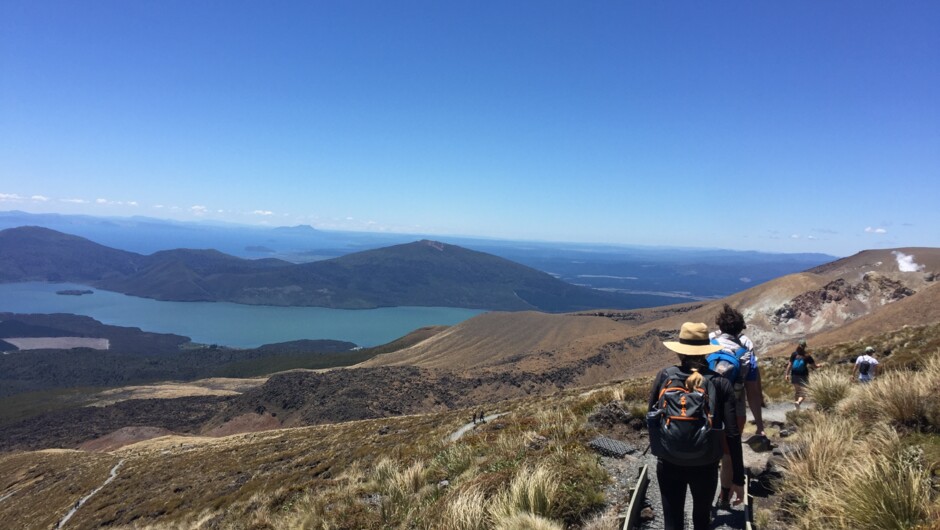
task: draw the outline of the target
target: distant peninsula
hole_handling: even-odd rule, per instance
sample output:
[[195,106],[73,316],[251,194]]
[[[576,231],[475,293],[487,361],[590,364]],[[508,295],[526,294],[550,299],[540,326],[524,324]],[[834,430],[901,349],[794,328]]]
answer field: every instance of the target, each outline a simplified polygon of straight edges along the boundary
[[72,296],[76,296],[89,295],[95,292],[91,290],[88,290],[66,289],[68,290],[62,290],[56,291],[56,294],[61,295]]
[[162,251],[146,256],[103,246],[83,238],[39,227],[21,227],[0,231],[0,282],[48,281],[77,283],[133,296],[172,301],[231,302],[252,305],[324,307],[340,309],[366,309],[401,306],[454,307],[484,310],[566,312],[594,309],[628,309],[635,306],[630,296],[568,284],[551,275],[499,257],[439,242],[426,240],[350,254],[337,258],[301,264],[270,258],[247,260],[212,250],[179,249]]

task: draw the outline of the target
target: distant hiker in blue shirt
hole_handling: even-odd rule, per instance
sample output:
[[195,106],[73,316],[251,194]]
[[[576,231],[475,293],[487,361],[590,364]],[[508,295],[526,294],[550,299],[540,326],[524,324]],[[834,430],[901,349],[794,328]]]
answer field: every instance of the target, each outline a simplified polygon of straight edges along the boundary
[[822,364],[817,364],[807,350],[807,344],[805,339],[801,339],[796,349],[791,355],[786,369],[785,378],[792,383],[794,390],[794,403],[796,410],[800,410],[800,406],[805,399],[806,389],[809,383],[810,368],[814,370],[824,365]]

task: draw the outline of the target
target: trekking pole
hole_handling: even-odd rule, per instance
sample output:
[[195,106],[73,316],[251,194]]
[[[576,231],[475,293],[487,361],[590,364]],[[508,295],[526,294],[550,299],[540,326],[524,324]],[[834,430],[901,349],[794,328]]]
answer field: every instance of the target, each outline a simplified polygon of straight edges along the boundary
[[651,447],[651,443],[648,443],[645,450],[643,451],[642,456],[646,456],[646,455],[649,451]]

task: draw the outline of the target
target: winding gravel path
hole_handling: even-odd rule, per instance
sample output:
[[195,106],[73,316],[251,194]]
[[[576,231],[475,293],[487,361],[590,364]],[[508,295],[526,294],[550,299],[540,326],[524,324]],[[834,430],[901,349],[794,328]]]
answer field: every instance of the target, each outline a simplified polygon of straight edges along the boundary
[[77,511],[85,503],[92,497],[116,478],[118,470],[124,462],[123,458],[111,469],[109,478],[107,478],[103,484],[78,501],[68,513],[58,523],[55,528],[60,530]]
[[[642,530],[663,530],[661,497],[656,474],[656,458],[650,454],[642,455],[638,453],[621,459],[601,457],[602,466],[607,470],[613,480],[606,492],[609,499],[628,499],[630,488],[634,486],[640,471],[644,465],[649,465],[650,481],[645,503],[652,508],[655,518],[638,526]],[[721,511],[713,510],[713,520],[712,529],[723,530],[744,529],[745,521],[743,506],[732,507],[732,511]],[[762,409],[764,422],[785,422],[786,413],[794,409],[793,403],[786,402],[773,404]],[[756,453],[746,444],[742,444],[746,468],[763,469],[770,454],[769,452]],[[686,503],[686,527],[691,529],[691,494],[687,492]],[[811,407],[811,404],[804,404],[804,408]],[[744,435],[745,440],[751,435]],[[714,496],[717,500],[718,490]]]
[[[450,442],[454,442],[481,423],[473,422],[465,424],[456,431],[450,435],[448,439]],[[509,413],[498,413],[484,417],[484,423],[491,421]]]

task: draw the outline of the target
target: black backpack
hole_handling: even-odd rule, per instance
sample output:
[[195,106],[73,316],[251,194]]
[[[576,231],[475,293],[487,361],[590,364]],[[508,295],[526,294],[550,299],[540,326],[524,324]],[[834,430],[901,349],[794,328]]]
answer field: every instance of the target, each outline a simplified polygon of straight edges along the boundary
[[859,373],[862,375],[868,375],[870,371],[872,364],[868,361],[867,360],[860,363],[859,364]]
[[703,385],[692,390],[685,389],[686,377],[677,366],[666,369],[664,383],[660,388],[656,405],[647,415],[647,420],[650,437],[651,454],[678,465],[695,466],[713,463],[722,457],[721,437],[724,431],[713,427],[716,390],[710,375],[704,375]]

